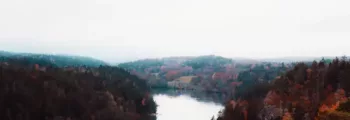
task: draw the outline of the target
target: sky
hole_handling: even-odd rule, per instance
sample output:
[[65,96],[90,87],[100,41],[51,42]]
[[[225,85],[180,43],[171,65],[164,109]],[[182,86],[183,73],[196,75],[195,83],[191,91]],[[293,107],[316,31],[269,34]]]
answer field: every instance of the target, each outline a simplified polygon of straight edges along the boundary
[[0,49],[8,51],[56,54],[64,54],[88,56],[111,62],[121,62],[138,59],[177,56],[193,56],[214,54],[226,57],[267,58],[290,56],[331,56],[350,55],[350,0],[345,0],[0,0]]

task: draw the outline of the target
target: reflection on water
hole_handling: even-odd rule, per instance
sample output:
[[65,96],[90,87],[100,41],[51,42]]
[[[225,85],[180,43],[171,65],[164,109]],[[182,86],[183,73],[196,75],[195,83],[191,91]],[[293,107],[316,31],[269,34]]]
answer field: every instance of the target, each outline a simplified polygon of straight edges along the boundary
[[206,94],[206,93],[197,92],[193,91],[175,90],[161,90],[157,89],[159,90],[153,90],[153,96],[158,106],[157,109],[157,120],[210,120],[212,116],[217,116],[218,111],[222,110],[224,108],[221,104],[224,99],[223,95],[215,93]]

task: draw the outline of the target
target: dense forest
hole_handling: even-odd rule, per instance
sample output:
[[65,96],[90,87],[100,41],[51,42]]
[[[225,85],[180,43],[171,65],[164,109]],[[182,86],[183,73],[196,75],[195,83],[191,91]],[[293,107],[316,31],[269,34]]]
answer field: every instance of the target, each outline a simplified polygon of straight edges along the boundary
[[[149,95],[150,90],[145,81],[120,68],[103,65],[95,66],[103,62],[87,61],[80,61],[76,59],[66,59],[60,56],[40,55],[31,55],[21,56],[11,55],[2,55],[0,61],[0,103],[2,104],[0,108],[0,119],[3,120],[131,120],[148,119],[152,120],[156,118],[151,114],[156,113],[156,105],[153,99]],[[82,62],[78,64],[74,63]],[[88,65],[83,64],[88,63]]]
[[337,58],[327,65],[327,61],[323,60],[319,62],[305,63],[296,63],[293,69],[288,70],[286,73],[276,77],[277,78],[270,82],[265,81],[257,82],[245,82],[245,79],[242,85],[236,88],[236,91],[230,102],[227,103],[225,108],[218,118],[218,120],[281,120],[279,119],[288,120],[345,120],[350,119],[350,107],[348,98],[348,93],[350,90],[350,62],[344,56],[341,60]]

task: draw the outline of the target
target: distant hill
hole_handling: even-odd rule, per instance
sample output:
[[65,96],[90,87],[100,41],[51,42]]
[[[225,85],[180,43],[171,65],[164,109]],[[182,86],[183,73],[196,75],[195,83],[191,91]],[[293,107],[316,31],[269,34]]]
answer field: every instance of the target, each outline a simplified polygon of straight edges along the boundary
[[[231,92],[226,90],[230,89],[230,87],[239,85],[243,80],[245,84],[246,82],[254,83],[254,81],[271,81],[277,76],[283,73],[294,65],[287,63],[284,64],[276,62],[263,62],[256,60],[252,59],[240,58],[227,58],[219,56],[211,55],[205,55],[207,56],[189,57],[176,57],[156,59],[147,59],[124,63],[118,65],[118,67],[124,68],[132,74],[137,76],[148,81],[149,85],[153,87],[169,88],[186,86],[187,88],[192,89],[215,92],[224,92],[229,93]],[[181,86],[176,86],[177,82],[181,83]],[[186,77],[186,80],[182,79]]]
[[0,51],[0,56],[8,56],[6,57],[11,56],[15,54],[10,52],[4,51]]
[[20,58],[24,59],[28,59],[40,61],[48,61],[58,66],[85,66],[83,65],[87,66],[96,67],[102,65],[107,65],[107,63],[103,61],[88,57],[80,56],[59,55],[40,54],[26,53],[17,53],[4,51],[0,51],[0,57],[3,59]]
[[322,60],[322,58],[327,59],[333,59],[337,57],[335,56],[324,56],[322,57],[289,57],[273,58],[261,59],[257,59],[257,61],[264,62],[283,62],[287,63],[292,62],[310,62],[315,60],[318,61]]
[[159,67],[165,65],[171,65],[169,66],[175,65],[179,65],[190,66],[195,69],[201,68],[205,66],[220,66],[225,64],[229,64],[233,63],[233,60],[229,58],[225,58],[220,56],[208,55],[204,56],[192,57],[170,57],[158,59],[146,59],[129,62],[118,64],[118,66],[123,68],[128,69],[141,70],[141,71],[147,68],[155,67]]

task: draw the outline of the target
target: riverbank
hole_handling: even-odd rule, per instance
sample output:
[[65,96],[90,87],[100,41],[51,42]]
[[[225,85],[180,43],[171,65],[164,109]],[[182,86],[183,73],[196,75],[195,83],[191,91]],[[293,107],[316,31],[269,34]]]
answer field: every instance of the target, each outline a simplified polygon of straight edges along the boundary
[[151,86],[151,89],[162,89],[177,90],[185,90],[196,91],[201,92],[214,93],[229,94],[229,93],[225,91],[225,92],[217,90],[205,90],[205,89],[200,87],[184,88],[171,87],[165,86]]

